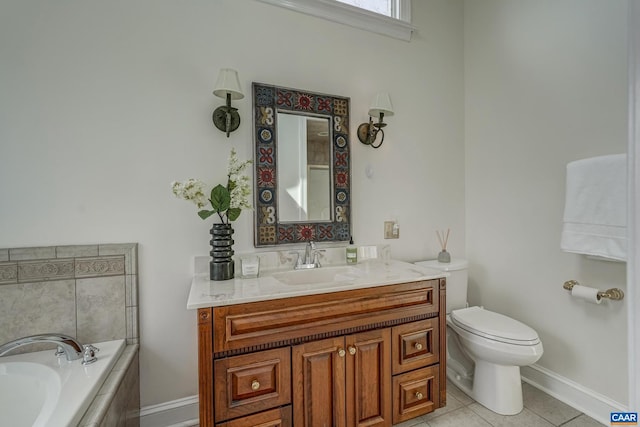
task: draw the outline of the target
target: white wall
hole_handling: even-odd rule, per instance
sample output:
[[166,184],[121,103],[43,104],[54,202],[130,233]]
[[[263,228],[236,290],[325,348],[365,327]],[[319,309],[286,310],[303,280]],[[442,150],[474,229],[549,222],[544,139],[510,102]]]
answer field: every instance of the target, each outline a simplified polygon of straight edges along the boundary
[[[640,54],[638,50],[640,46],[640,4],[632,0],[629,0],[629,18],[628,22],[629,44],[629,143],[628,147],[629,161],[629,217],[630,235],[633,242],[629,249],[629,261],[627,267],[628,283],[639,283],[640,265],[640,253],[637,248],[640,241],[640,221],[638,221],[637,214],[640,210]],[[629,408],[640,408],[640,315],[635,308],[640,307],[640,291],[637,286],[628,288],[627,301],[628,312],[629,370]]]
[[[463,2],[450,0],[414,1],[413,18],[418,31],[410,44],[249,0],[191,0],[187,1],[151,0],[86,2],[79,0],[2,0],[0,8],[0,247],[139,241],[142,406],[146,406],[196,394],[196,313],[185,309],[194,256],[207,254],[210,222],[198,219],[194,206],[171,196],[169,182],[194,177],[214,183],[224,182],[229,148],[235,146],[241,159],[252,156],[250,82],[255,81],[351,97],[353,218],[355,243],[382,243],[383,220],[398,219],[401,239],[391,242],[394,257],[409,260],[433,258],[438,250],[435,230],[451,227],[450,249],[454,255],[464,254]],[[211,111],[223,102],[211,94],[220,67],[237,68],[247,97],[236,103],[242,118],[240,129],[227,138],[211,124]],[[376,91],[389,91],[397,114],[389,119],[384,146],[376,151],[357,142],[355,128],[367,119],[368,104]],[[236,252],[253,250],[252,214],[243,213],[235,224]],[[373,167],[374,178],[366,179],[365,166]]]
[[627,371],[626,310],[624,302],[607,302],[597,306],[573,300],[562,287],[564,280],[575,279],[585,285],[602,288],[615,287],[626,289],[625,264],[588,260],[581,256],[561,252],[559,247],[564,201],[565,165],[570,161],[598,155],[626,152],[627,141],[626,0],[546,0],[530,1],[487,0],[465,2],[465,99],[467,251],[471,264],[470,298],[473,302],[522,320],[538,331],[544,345],[544,354],[537,364],[626,406],[627,400]]

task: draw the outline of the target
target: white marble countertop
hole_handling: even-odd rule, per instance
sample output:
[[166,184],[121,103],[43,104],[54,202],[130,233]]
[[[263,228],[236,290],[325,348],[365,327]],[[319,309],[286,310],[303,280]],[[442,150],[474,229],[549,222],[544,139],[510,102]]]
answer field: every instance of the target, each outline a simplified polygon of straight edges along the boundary
[[210,281],[208,273],[196,274],[193,278],[187,304],[187,309],[196,309],[300,296],[343,291],[402,283],[421,280],[428,280],[448,276],[447,273],[405,262],[392,260],[369,259],[354,265],[333,265],[307,271],[323,277],[317,283],[286,284],[288,276],[295,282],[299,271],[278,269],[261,271],[259,277],[250,279],[236,278],[224,281]]

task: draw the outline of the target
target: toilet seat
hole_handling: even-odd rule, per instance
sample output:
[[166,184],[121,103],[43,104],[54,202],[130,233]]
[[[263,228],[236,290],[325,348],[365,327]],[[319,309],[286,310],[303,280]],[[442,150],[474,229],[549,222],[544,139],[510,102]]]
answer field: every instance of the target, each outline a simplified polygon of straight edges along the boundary
[[503,343],[524,346],[531,346],[539,344],[540,340],[535,330],[516,320],[506,316],[486,310],[480,307],[471,307],[457,310],[452,310],[450,317],[451,321],[457,326],[472,334]]

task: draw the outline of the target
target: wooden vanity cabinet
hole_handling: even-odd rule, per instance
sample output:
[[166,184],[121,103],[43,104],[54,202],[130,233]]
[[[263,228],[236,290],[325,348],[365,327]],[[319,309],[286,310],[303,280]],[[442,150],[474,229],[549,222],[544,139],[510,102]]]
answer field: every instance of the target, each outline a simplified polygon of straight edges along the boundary
[[346,291],[198,309],[200,427],[288,426],[315,427],[389,426],[432,411],[445,405],[445,295],[445,278]]

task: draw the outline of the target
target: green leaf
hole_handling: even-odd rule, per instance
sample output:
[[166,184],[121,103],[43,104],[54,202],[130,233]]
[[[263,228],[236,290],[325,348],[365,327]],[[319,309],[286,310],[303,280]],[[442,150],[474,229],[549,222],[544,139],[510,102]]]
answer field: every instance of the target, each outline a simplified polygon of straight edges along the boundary
[[229,220],[230,221],[234,221],[240,216],[241,212],[241,208],[229,208],[227,212],[227,216]]
[[228,210],[230,206],[230,201],[231,199],[229,191],[223,185],[218,185],[212,189],[210,201],[215,211],[219,213]]
[[210,210],[200,210],[198,213],[198,214],[203,220],[206,219],[215,213],[216,213],[216,211]]

